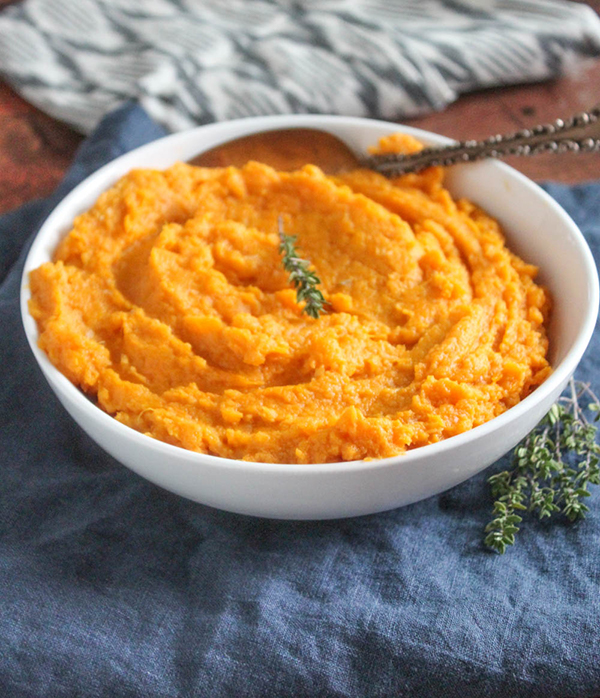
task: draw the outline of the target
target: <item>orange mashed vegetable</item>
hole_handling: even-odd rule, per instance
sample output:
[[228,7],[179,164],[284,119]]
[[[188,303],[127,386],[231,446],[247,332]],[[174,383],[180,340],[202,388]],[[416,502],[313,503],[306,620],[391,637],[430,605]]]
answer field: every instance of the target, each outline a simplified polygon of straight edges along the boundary
[[[56,251],[54,259],[31,273],[31,312],[38,322],[41,346],[55,366],[119,422],[162,441],[206,454],[253,461],[313,463],[388,457],[462,433],[497,416],[529,394],[550,372],[545,328],[550,303],[546,291],[533,281],[537,270],[507,249],[498,223],[468,201],[454,201],[444,188],[441,168],[392,180],[365,169],[329,178],[314,165],[286,174],[254,161],[242,168],[209,169],[177,164],[165,171],[137,170],[124,177],[79,218]],[[302,313],[278,250],[278,219],[281,215],[285,232],[296,236],[299,253],[313,264],[330,307],[315,320]],[[381,150],[412,150],[420,147],[407,136],[391,136],[380,143]]]

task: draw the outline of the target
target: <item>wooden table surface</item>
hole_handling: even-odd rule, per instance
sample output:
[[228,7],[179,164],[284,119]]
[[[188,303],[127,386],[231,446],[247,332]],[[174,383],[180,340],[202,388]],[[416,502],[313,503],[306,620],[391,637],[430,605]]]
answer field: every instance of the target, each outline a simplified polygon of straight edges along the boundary
[[[479,138],[498,133],[505,133],[573,114],[600,103],[600,60],[590,60],[578,66],[577,70],[559,79],[544,83],[486,90],[463,96],[443,111],[403,122],[408,124],[459,139]],[[56,187],[83,137],[67,126],[47,116],[21,99],[7,84],[0,82],[0,214],[29,200],[47,195]],[[600,153],[585,154],[543,155],[530,158],[511,158],[509,163],[536,181],[550,180],[568,183],[574,183],[600,178]],[[588,0],[588,4],[600,13],[600,0]],[[0,0],[0,7],[8,0]]]

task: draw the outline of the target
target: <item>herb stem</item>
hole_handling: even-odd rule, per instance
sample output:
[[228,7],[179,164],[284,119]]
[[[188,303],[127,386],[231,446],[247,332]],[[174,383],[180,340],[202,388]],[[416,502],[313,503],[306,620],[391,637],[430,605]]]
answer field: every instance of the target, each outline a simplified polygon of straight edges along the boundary
[[536,514],[540,519],[561,513],[571,522],[584,518],[589,509],[582,500],[590,496],[588,486],[600,484],[600,446],[596,440],[597,428],[585,414],[596,413],[594,423],[600,418],[600,401],[588,385],[571,379],[569,393],[560,397],[537,427],[514,449],[512,469],[498,473],[489,478],[494,502],[494,518],[485,528],[484,544],[501,554],[515,542],[515,536],[523,519],[516,512],[523,509]]
[[279,251],[283,258],[283,266],[289,274],[289,279],[296,289],[296,296],[298,304],[304,302],[303,312],[316,320],[323,311],[324,306],[328,304],[322,293],[317,287],[321,283],[315,272],[310,268],[312,263],[300,257],[295,247],[297,236],[287,235],[284,230],[282,216],[278,217],[278,230],[280,241]]

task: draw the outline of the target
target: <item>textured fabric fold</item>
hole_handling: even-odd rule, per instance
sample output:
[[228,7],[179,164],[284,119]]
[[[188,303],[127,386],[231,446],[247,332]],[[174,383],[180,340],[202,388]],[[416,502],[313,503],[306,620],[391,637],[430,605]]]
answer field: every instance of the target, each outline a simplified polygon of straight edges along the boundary
[[[126,106],[106,119],[81,149],[60,190],[49,201],[33,203],[0,219],[0,245],[8,270],[0,285],[0,424],[0,695],[13,697],[171,697],[392,696],[464,698],[538,698],[592,697],[600,694],[600,496],[593,493],[589,518],[577,525],[527,521],[516,546],[501,558],[485,550],[480,541],[492,506],[485,478],[507,465],[505,460],[453,490],[408,507],[373,516],[329,522],[281,522],[244,517],[213,510],[160,490],[112,460],[72,422],[44,381],[27,346],[19,317],[18,288],[27,243],[49,210],[81,179],[115,156],[163,133],[138,106]],[[574,187],[552,185],[547,188],[580,224],[597,260],[600,256],[600,183]],[[600,335],[597,331],[577,373],[600,389]]]
[[303,0],[202,0],[76,0],[24,0],[0,13],[0,73],[32,104],[88,134],[103,115],[127,99],[137,99],[154,118],[172,131],[199,124],[247,116],[283,113],[331,113],[397,120],[444,107],[462,93],[477,89],[542,80],[557,76],[586,57],[600,55],[600,20],[590,7],[562,0]]

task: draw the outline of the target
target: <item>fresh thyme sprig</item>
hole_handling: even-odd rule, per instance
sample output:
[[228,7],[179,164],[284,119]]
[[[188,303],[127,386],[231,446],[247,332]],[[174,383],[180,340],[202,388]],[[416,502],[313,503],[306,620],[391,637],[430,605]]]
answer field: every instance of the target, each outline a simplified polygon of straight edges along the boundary
[[[600,484],[600,469],[599,465],[600,447],[596,440],[597,427],[592,423],[600,420],[600,401],[587,384],[571,379],[569,394],[562,396],[539,424],[514,451],[512,469],[498,473],[489,478],[494,503],[493,512],[495,517],[485,528],[485,545],[501,554],[514,543],[522,518],[517,512],[529,512],[537,514],[540,519],[561,513],[571,522],[584,518],[589,509],[582,500],[591,495],[587,486]],[[595,413],[595,419],[591,419],[588,413]]]
[[279,251],[283,256],[283,266],[289,274],[289,279],[296,289],[296,296],[298,303],[304,302],[303,312],[315,319],[319,317],[319,313],[323,311],[324,306],[328,304],[320,290],[315,287],[321,283],[315,272],[310,269],[310,262],[299,257],[295,245],[297,237],[285,234],[283,226],[283,220],[279,216],[278,223],[278,229],[280,241]]

